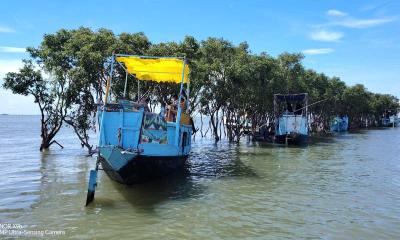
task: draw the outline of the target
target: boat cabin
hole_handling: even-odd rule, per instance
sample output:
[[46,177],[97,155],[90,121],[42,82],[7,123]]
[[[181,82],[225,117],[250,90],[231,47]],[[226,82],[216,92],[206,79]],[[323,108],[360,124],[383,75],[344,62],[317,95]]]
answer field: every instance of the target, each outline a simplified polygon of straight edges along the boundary
[[308,93],[301,93],[299,94],[275,94],[274,96],[275,134],[275,142],[295,142],[302,141],[303,139],[308,137],[308,106]]

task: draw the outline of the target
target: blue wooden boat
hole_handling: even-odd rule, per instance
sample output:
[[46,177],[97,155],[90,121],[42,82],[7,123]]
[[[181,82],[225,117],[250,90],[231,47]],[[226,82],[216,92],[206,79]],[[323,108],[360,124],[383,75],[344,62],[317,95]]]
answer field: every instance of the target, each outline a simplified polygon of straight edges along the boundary
[[275,134],[274,141],[277,143],[282,143],[297,144],[306,143],[308,139],[309,135],[308,112],[308,93],[302,93],[300,94],[274,94]]
[[383,115],[381,119],[381,126],[386,127],[397,127],[399,123],[399,119],[397,115],[397,111],[393,110],[386,110]]
[[332,121],[330,127],[330,131],[333,132],[344,132],[348,130],[348,123],[349,125],[348,117],[347,115],[341,116],[337,115]]
[[395,115],[394,115],[387,117],[383,117],[382,120],[382,126],[387,127],[397,127],[399,124],[399,118]]
[[[111,72],[107,84],[104,104],[98,109],[99,129],[99,142],[96,169],[90,172],[88,193],[86,205],[93,201],[96,184],[97,173],[100,165],[110,178],[122,184],[132,184],[142,182],[165,175],[183,166],[189,154],[191,147],[192,126],[188,112],[189,82],[188,77],[189,69],[184,58],[147,57],[116,54],[112,56]],[[148,81],[167,82],[173,84],[180,84],[179,99],[175,116],[171,117],[170,113],[165,117],[147,110],[146,106],[122,99],[115,103],[110,102],[110,90],[112,83],[113,69],[116,62],[129,74],[133,75],[137,80]],[[125,79],[125,95],[127,83]],[[185,97],[186,103],[181,99]]]

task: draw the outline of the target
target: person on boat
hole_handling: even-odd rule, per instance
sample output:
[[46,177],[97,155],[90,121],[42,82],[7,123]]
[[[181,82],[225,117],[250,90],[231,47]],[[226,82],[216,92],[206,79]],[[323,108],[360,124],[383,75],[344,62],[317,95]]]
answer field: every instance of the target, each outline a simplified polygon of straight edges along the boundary
[[176,118],[177,110],[178,99],[177,95],[173,95],[167,107],[167,121],[174,122]]
[[187,108],[187,103],[186,99],[187,97],[185,91],[183,91],[182,94],[181,99],[181,103],[180,101],[182,112],[184,112]]
[[173,106],[176,107],[177,107],[178,99],[178,97],[175,93],[172,97],[171,101]]

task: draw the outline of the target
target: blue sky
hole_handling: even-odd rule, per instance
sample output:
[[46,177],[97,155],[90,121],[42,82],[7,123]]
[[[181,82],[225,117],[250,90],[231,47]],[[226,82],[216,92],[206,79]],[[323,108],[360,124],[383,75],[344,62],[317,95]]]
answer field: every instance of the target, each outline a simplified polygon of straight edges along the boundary
[[[400,0],[378,1],[374,0],[336,1],[323,0],[294,1],[166,1],[37,1],[3,1],[0,6],[0,79],[9,71],[16,71],[21,65],[21,59],[27,58],[23,48],[39,45],[45,33],[52,33],[62,28],[72,29],[83,26],[95,29],[103,27],[113,30],[115,33],[144,31],[152,42],[169,41],[181,41],[185,35],[191,35],[201,40],[210,37],[222,37],[236,44],[247,40],[253,53],[266,52],[274,56],[285,51],[292,52],[301,52],[305,53],[304,65],[331,76],[338,76],[349,85],[363,83],[371,92],[390,93],[400,98]],[[8,91],[0,89],[0,113],[19,114],[37,114],[38,111],[31,98],[13,95]]]

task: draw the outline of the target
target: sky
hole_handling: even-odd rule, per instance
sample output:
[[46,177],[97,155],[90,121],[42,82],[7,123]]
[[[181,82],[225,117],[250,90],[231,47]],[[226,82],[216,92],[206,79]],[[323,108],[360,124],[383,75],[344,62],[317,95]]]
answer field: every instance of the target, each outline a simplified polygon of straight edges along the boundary
[[[124,1],[120,0],[106,1],[72,1],[36,0],[34,1],[3,1],[0,6],[0,85],[6,72],[17,71],[22,65],[21,60],[29,57],[25,52],[25,47],[38,47],[45,33],[53,33],[62,28],[73,29],[83,26],[94,29],[109,28],[117,34],[123,32],[144,32],[153,43],[168,41],[181,41],[187,34],[201,40],[211,37],[221,37],[236,44],[246,41],[249,45],[252,52],[256,54],[263,52],[276,56],[283,52],[302,52],[305,56],[304,65],[329,76],[336,76],[350,85],[358,83],[364,84],[370,92],[389,93],[400,98],[400,0],[351,0],[320,1],[314,0],[248,1],[211,1],[205,0],[187,1]],[[14,95],[9,91],[0,88],[0,113],[17,114],[38,114],[39,112],[31,97]]]

